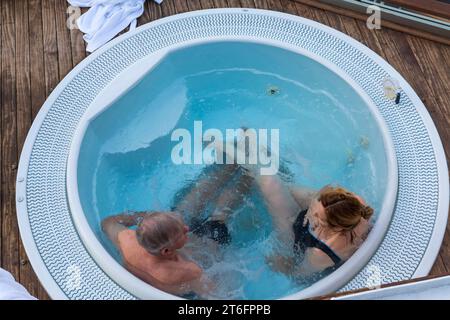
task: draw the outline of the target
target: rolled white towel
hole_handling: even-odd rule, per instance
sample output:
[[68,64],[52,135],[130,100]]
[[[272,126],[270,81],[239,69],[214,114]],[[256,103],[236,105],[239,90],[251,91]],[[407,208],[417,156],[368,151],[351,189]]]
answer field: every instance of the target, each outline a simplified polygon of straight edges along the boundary
[[37,300],[35,297],[31,296],[28,292],[22,285],[15,281],[12,275],[4,269],[0,268],[0,300]]
[[[83,37],[87,44],[86,50],[91,53],[102,46],[127,27],[130,26],[130,30],[136,29],[137,18],[143,14],[144,10],[144,4],[145,0],[67,0],[71,5],[77,7],[90,7],[90,9],[77,20],[77,24],[80,30],[85,34]],[[159,4],[164,0],[153,0]]]

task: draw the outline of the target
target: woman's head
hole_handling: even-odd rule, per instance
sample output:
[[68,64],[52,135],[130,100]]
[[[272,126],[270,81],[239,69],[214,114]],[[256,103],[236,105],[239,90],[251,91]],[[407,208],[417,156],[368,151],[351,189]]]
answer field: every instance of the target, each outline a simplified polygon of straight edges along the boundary
[[345,189],[340,187],[326,186],[319,191],[317,199],[311,204],[311,213],[316,223],[336,230],[351,231],[358,225],[361,220],[361,218],[368,219],[373,215],[373,209],[369,206],[367,206],[363,199],[357,195]]
[[139,244],[147,250],[150,254],[160,256],[170,256],[178,249],[182,248],[187,241],[187,237],[188,227],[183,223],[182,219],[172,212],[154,212],[146,215],[139,224],[136,230],[136,234]]

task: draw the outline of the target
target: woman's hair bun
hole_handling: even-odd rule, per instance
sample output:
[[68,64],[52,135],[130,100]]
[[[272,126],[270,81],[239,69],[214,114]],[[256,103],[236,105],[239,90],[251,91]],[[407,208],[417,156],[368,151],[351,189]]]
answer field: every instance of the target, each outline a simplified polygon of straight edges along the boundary
[[362,218],[366,219],[366,220],[370,219],[371,215],[372,216],[374,212],[373,208],[372,208],[369,206],[364,206],[362,209],[361,214]]

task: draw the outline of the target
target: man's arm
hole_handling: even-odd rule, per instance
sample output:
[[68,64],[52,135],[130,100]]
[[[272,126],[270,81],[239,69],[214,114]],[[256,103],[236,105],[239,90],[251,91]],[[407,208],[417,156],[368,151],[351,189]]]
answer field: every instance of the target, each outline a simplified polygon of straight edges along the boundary
[[118,242],[118,235],[121,231],[125,230],[129,227],[137,224],[139,219],[144,217],[146,213],[144,212],[139,212],[134,214],[121,214],[108,217],[102,220],[101,224],[102,230],[114,244],[117,248],[119,247]]

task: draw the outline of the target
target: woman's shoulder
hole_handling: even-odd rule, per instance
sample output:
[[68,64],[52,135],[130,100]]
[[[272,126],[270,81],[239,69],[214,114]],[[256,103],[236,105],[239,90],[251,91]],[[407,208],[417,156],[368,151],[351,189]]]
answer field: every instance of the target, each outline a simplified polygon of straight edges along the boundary
[[366,239],[371,228],[371,223],[367,220],[362,218],[360,222],[353,231],[353,234],[349,232],[344,234],[339,235],[335,240],[327,244],[341,259],[346,260],[359,248]]

